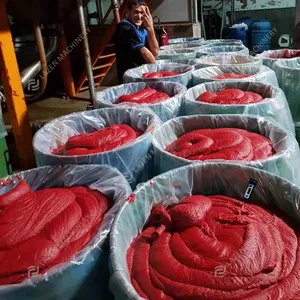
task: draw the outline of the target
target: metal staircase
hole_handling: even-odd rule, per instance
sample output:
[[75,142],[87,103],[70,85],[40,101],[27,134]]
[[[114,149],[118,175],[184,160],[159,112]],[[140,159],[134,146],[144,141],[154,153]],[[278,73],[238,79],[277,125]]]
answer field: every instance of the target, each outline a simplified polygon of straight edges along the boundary
[[[108,17],[112,12],[114,8],[113,3],[109,8],[100,25],[101,26],[90,27],[91,33],[89,39],[91,58],[93,69],[93,75],[95,83],[95,87],[98,87],[102,82],[110,70],[116,60],[116,56],[114,51],[114,47],[113,38],[117,25],[117,21],[114,19],[112,23],[108,25],[105,25]],[[84,91],[88,89],[88,80],[86,72],[84,71],[77,82],[76,87],[76,93]],[[123,2],[119,10],[119,14],[121,19],[125,17],[126,11],[127,1],[123,1]]]
[[[107,11],[105,15],[101,20],[101,24],[94,26],[89,26],[91,32],[89,35],[89,41],[91,57],[95,86],[96,87],[100,86],[103,81],[117,59],[114,51],[114,46],[113,37],[119,20],[116,20],[116,16],[111,24],[106,24],[109,16],[111,15],[115,7],[120,1],[112,0],[112,3]],[[80,76],[77,82],[76,87],[76,93],[79,93],[89,89],[87,75],[85,70]],[[119,18],[121,19],[125,18],[127,5],[127,0],[123,0],[121,5],[119,9]],[[148,6],[153,2],[149,0],[146,2]],[[164,0],[160,0],[161,3]]]

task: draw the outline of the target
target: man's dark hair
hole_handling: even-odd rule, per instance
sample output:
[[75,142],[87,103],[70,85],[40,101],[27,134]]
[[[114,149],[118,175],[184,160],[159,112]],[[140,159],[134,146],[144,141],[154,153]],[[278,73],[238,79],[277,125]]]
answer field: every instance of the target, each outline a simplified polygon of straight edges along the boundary
[[133,6],[139,6],[146,5],[146,1],[144,0],[129,0],[127,6],[128,10],[131,10]]

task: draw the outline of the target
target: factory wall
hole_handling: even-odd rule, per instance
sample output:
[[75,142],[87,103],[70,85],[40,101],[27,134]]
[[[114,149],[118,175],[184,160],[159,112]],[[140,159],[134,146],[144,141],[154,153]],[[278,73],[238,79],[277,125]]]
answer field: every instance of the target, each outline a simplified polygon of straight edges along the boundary
[[[296,8],[295,10],[296,0],[235,0],[235,15],[236,19],[245,17],[249,17],[255,20],[263,18],[269,19],[271,23],[275,33],[271,41],[271,47],[274,48],[288,47],[291,46],[295,23]],[[210,0],[203,0],[203,4],[208,7],[214,7],[220,1]],[[219,15],[221,15],[221,4],[217,8],[219,11]],[[230,4],[227,4],[226,10],[230,10]],[[300,18],[300,11],[299,13],[299,20]],[[282,20],[286,20],[283,23]]]
[[[237,11],[252,10],[258,10],[286,8],[295,7],[295,4],[296,0],[235,0],[235,10]],[[221,2],[220,1],[214,0],[203,0],[203,4],[205,5],[209,5],[214,6]],[[227,1],[230,2],[232,1]]]
[[[103,11],[103,15],[105,15],[109,8],[111,4],[111,0],[101,0],[102,9]],[[96,0],[91,0],[88,4],[87,8],[89,13],[93,13],[93,12],[97,11]],[[113,13],[110,13],[110,14],[107,19],[106,24],[110,24],[113,21],[114,17]],[[91,25],[95,25],[97,24],[97,20],[95,19],[91,19]]]
[[155,3],[153,3],[154,7],[154,9],[152,9],[153,16],[156,16],[160,18],[161,22],[192,22],[192,12],[191,14],[192,8],[191,10],[192,1],[190,0],[166,0],[162,1],[158,1],[161,2],[159,5],[155,5]]
[[[192,3],[195,0],[168,0],[160,1],[162,0],[152,1],[151,9],[153,16],[157,16],[161,22],[192,22]],[[101,0],[102,8],[105,15],[111,3],[111,0]],[[89,13],[96,11],[96,5],[95,0],[91,0],[88,5],[88,9]],[[108,18],[107,24],[113,20],[113,13]],[[94,18],[91,22],[92,24],[96,24],[96,20]]]
[[[255,20],[265,18],[269,19],[274,29],[274,36],[272,36],[271,45],[272,49],[288,47],[292,44],[292,40],[294,28],[295,12],[295,8],[283,8],[281,9],[265,10],[245,11],[241,11],[236,13],[236,18],[249,17]],[[285,22],[282,21],[285,20]]]
[[299,24],[297,23],[300,22],[300,0],[296,0],[296,13],[295,24]]

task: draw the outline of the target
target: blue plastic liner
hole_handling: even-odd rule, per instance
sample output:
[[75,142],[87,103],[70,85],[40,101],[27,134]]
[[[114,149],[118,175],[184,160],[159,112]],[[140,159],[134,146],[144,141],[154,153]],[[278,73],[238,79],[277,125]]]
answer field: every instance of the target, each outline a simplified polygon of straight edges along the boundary
[[[101,270],[107,274],[107,249],[108,237],[112,224],[117,213],[132,191],[126,180],[118,170],[109,166],[84,165],[80,166],[69,166],[43,167],[34,169],[10,176],[8,179],[12,179],[14,183],[4,187],[0,185],[0,195],[1,195],[12,189],[19,181],[19,177],[25,180],[30,186],[32,190],[38,190],[46,188],[77,186],[86,186],[90,188],[98,190],[114,201],[114,205],[106,214],[97,234],[84,249],[79,252],[68,262],[53,267],[46,274],[34,276],[19,284],[0,286],[0,300],[69,300],[76,296],[79,299],[109,299],[104,297],[109,294],[106,287],[99,282],[103,276]],[[89,289],[89,298],[84,292]],[[32,265],[27,267],[32,269]]]
[[[78,164],[95,164],[102,165],[107,164],[116,168],[123,174],[133,188],[139,183],[148,180],[148,161],[143,160],[147,155],[151,144],[153,130],[154,131],[161,123],[160,119],[149,109],[141,108],[131,108],[115,107],[70,114],[56,119],[47,124],[36,133],[33,140],[33,144],[36,160],[38,166],[53,165]],[[90,133],[115,124],[126,124],[137,130],[141,130],[144,134],[138,138],[135,142],[127,144],[113,150],[97,154],[70,156],[61,156],[51,154],[53,150],[65,144],[69,138],[76,135]],[[137,167],[137,162],[141,163]]]
[[[150,83],[137,82],[133,83],[125,84],[109,88],[101,92],[96,93],[96,108],[111,107],[122,107],[126,106],[143,108],[148,108],[153,110],[163,122],[167,121],[178,116],[180,112],[181,104],[184,93],[187,91],[186,87],[178,83],[170,82],[156,82]],[[167,100],[160,103],[152,104],[149,105],[145,104],[140,105],[132,103],[128,103],[114,104],[118,99],[121,95],[135,93],[148,87],[167,94],[171,97]]]

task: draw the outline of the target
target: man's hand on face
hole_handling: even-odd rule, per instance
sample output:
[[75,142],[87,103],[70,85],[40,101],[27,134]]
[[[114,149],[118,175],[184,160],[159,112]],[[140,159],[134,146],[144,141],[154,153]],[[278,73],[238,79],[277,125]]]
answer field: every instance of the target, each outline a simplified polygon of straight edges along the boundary
[[144,25],[146,30],[149,31],[149,30],[153,30],[154,27],[153,23],[153,19],[149,9],[148,6],[145,6],[144,10],[143,25]]

